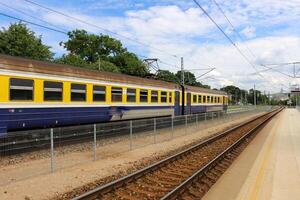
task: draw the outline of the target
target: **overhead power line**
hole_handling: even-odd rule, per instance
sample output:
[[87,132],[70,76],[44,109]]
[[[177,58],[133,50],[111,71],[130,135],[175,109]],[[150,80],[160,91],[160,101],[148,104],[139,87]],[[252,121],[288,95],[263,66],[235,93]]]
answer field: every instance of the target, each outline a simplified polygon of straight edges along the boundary
[[[220,31],[228,40],[236,49],[247,62],[253,67],[256,72],[257,70],[255,66],[244,54],[240,49],[235,43],[225,32],[217,23],[209,14],[198,2],[197,0],[193,0],[195,3],[202,11],[210,20]],[[260,75],[261,77],[261,74]]]
[[[202,11],[210,20],[218,29],[228,40],[236,49],[239,53],[245,60],[255,71],[257,75],[258,75],[264,80],[269,82],[269,80],[262,75],[256,68],[256,67],[248,58],[235,43],[229,36],[222,28],[209,14],[200,4],[197,0],[193,0],[193,1]],[[272,84],[276,84],[272,81],[271,79]]]
[[[233,31],[234,31],[241,41],[243,41],[243,39],[239,32],[236,29],[225,13],[223,9],[221,8],[220,4],[218,4],[216,0],[212,0],[214,3],[218,8],[227,21],[230,25]],[[250,49],[246,43],[244,43],[244,44],[246,48],[253,57],[256,58],[256,57],[252,51]]]
[[292,62],[280,63],[266,64],[263,65],[267,66],[265,65],[270,66],[276,66],[287,65],[300,64],[300,62],[298,61],[294,62]]
[[56,13],[65,17],[73,20],[74,21],[79,22],[83,24],[88,25],[92,27],[96,28],[111,34],[115,35],[133,42],[140,45],[145,46],[149,48],[160,52],[175,58],[177,58],[177,55],[175,55],[169,54],[169,53],[157,48],[145,43],[141,42],[137,40],[124,35],[118,33],[110,30],[108,29],[81,19],[77,17],[74,17],[72,16],[56,10],[40,4],[30,0],[23,0],[31,4],[39,7],[52,12]]
[[6,13],[0,13],[0,15],[13,19],[20,21],[22,21],[35,26],[43,28],[49,30],[53,31],[67,35],[68,35],[67,32],[66,32],[56,29],[46,26],[42,25],[26,20],[20,18],[5,14]]
[[67,33],[68,31],[68,30],[61,28],[47,21],[41,19],[35,16],[29,14],[21,10],[17,9],[2,2],[0,2],[0,6],[1,5],[5,7],[15,11],[24,15],[32,18],[44,23],[56,28],[58,30],[62,30],[62,31]]
[[[29,24],[42,28],[52,31],[66,35],[68,35],[68,33],[58,29],[53,28],[43,25],[27,20],[17,17],[9,15],[4,13],[0,13],[0,15],[4,16],[5,17],[20,21]],[[165,62],[160,59],[158,61],[163,64],[168,65],[175,68],[179,69],[179,67],[178,67],[174,64],[172,64]],[[136,54],[137,55],[140,57],[147,58],[148,58],[148,57]],[[2,4],[1,1],[0,4]]]

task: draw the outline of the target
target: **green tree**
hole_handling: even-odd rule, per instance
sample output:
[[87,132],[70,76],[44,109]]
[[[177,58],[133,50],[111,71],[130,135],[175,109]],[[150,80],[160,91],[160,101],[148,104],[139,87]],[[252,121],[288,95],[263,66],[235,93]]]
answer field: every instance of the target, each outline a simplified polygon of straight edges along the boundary
[[167,70],[160,70],[157,72],[156,79],[166,81],[175,83],[179,83],[180,82],[180,78],[179,80],[178,77],[173,73]]
[[101,35],[89,34],[84,30],[75,30],[68,33],[69,39],[65,42],[61,42],[60,44],[72,54],[77,55],[87,62],[92,63],[98,62],[99,58],[106,60],[110,57],[116,56],[126,51],[123,47],[121,42],[117,40],[106,35]]
[[[184,84],[193,86],[194,84],[196,87],[196,81],[197,83],[195,75],[192,72],[186,71],[184,73]],[[179,71],[177,71],[176,76],[180,81],[181,79],[181,70]]]
[[109,60],[117,66],[118,66],[121,72],[125,74],[133,75],[137,76],[144,77],[148,74],[149,74],[149,70],[147,66],[140,60],[138,58],[135,54],[131,53],[127,51],[110,58]]
[[80,57],[76,55],[72,54],[67,54],[69,55],[64,55],[61,57],[57,59],[55,59],[55,62],[62,64],[66,64],[80,67],[87,67],[89,64]]
[[36,36],[34,32],[27,28],[26,24],[20,23],[15,23],[10,25],[8,29],[3,28],[0,32],[0,53],[9,55],[14,56],[20,56],[40,60],[52,60],[54,54],[50,51],[50,47],[43,44],[41,36]]
[[[208,85],[204,85],[200,82],[197,81],[195,74],[191,73],[193,72],[186,71],[184,74],[185,82],[184,80],[185,85],[187,85],[199,87],[210,89],[210,86]],[[177,78],[177,79],[181,80],[181,71],[179,71],[175,74]]]
[[[268,95],[264,94],[260,91],[259,90],[255,90],[256,94],[256,102],[257,106],[259,104],[270,104]],[[249,90],[248,101],[249,103],[254,104],[254,90],[252,89]]]
[[231,95],[232,96],[231,100],[232,98],[231,102],[235,104],[238,104],[236,103],[240,102],[241,98],[241,92],[240,88],[237,87],[233,85],[229,85],[231,86],[227,86],[220,89],[221,90],[226,92],[226,93]]
[[120,41],[110,37],[106,35],[100,35],[90,34],[83,30],[75,30],[68,33],[69,37],[68,41],[59,43],[70,52],[68,53],[77,56],[87,63],[96,66],[100,59],[101,65],[101,69],[107,71],[115,71],[131,75],[141,76],[145,76],[149,73],[149,69],[143,63],[135,54],[128,52],[126,48],[125,49]]
[[67,64],[75,66],[87,68],[99,70],[99,67],[101,71],[106,71],[111,72],[120,73],[119,68],[112,63],[105,61],[104,60],[100,61],[100,66],[99,66],[99,62],[95,63],[89,63],[83,60],[83,59],[76,55],[70,54],[66,55],[64,55],[61,57],[55,60],[55,62],[62,64]]

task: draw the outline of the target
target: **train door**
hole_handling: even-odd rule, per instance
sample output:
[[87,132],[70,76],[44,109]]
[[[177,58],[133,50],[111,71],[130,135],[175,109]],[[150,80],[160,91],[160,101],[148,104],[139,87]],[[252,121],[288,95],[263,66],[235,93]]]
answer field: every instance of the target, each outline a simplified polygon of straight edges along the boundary
[[174,107],[175,111],[175,116],[176,116],[180,115],[181,111],[180,104],[180,92],[179,91],[175,91],[175,103]]
[[186,114],[191,114],[191,93],[187,93],[187,102],[186,106],[187,104],[186,110]]
[[226,103],[227,100],[225,96],[223,96],[223,109],[226,113],[227,111],[227,101]]

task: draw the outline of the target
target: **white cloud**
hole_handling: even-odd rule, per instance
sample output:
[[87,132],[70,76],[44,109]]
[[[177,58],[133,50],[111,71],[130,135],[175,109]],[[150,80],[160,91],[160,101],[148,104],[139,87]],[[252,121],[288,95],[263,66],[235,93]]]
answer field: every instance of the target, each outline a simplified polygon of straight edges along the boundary
[[256,35],[256,29],[253,27],[248,26],[242,30],[241,33],[248,38],[254,38]]

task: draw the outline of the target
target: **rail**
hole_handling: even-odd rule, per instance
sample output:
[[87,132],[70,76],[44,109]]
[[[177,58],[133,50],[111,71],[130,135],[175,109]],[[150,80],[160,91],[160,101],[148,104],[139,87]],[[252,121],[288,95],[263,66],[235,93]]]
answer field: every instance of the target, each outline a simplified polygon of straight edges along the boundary
[[[277,109],[271,111],[256,118],[245,122],[218,134],[187,149],[169,157],[162,160],[149,166],[135,172],[124,177],[104,185],[94,189],[86,193],[74,198],[73,200],[82,200],[97,199],[97,197],[101,196],[123,186],[128,183],[138,179],[143,176],[171,162],[181,158],[183,156],[192,152],[196,149],[198,149],[223,137],[227,135],[233,131],[238,129],[270,114],[274,113],[260,124],[251,130],[249,133],[255,131],[259,127],[269,120],[274,115],[281,111],[281,109]],[[219,159],[223,155],[219,154],[213,161],[209,162],[205,167],[201,169],[189,179],[185,181],[166,196],[165,199],[172,199],[173,196],[182,190],[183,187],[191,181],[193,176],[194,177],[201,173],[205,169],[210,166],[213,162]],[[240,141],[247,136],[244,136],[232,145],[225,150],[224,152],[229,150]]]

